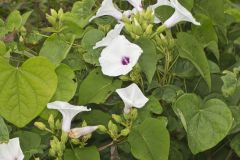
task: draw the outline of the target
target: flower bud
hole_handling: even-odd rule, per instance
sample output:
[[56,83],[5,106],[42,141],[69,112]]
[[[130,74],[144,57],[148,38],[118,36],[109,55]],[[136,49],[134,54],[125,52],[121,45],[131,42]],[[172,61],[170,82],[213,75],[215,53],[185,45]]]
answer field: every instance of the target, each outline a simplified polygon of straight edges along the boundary
[[151,24],[149,25],[148,25],[146,29],[145,34],[148,35],[152,34],[153,29],[152,31],[153,27],[153,25]]
[[54,149],[50,148],[49,150],[49,154],[52,158],[53,157],[56,155],[56,151]]
[[48,122],[51,130],[54,130],[55,126],[54,117],[51,113],[48,119]]
[[127,136],[130,132],[131,131],[127,128],[126,128],[122,130],[121,131],[120,135],[123,136]]
[[108,126],[110,133],[114,136],[116,136],[118,133],[118,128],[116,124],[115,124],[110,120],[108,124]]
[[99,125],[98,128],[100,132],[107,133],[107,128],[105,126],[101,125]]
[[41,130],[45,130],[46,129],[46,125],[44,123],[40,122],[36,122],[35,121],[34,126]]
[[85,126],[87,127],[77,128],[71,129],[68,135],[70,138],[75,138],[73,139],[79,138],[86,135],[90,134],[99,128],[97,127],[99,126]]
[[118,123],[121,123],[123,121],[121,116],[114,114],[112,114],[112,118]]
[[53,9],[50,9],[50,14],[51,12],[52,17],[57,18],[58,17],[58,13]]

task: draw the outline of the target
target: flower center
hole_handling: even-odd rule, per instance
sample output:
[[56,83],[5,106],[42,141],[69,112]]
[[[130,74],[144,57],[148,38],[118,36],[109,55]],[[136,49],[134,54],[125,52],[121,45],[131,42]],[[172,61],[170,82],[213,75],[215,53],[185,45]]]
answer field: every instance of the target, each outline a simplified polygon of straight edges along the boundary
[[123,59],[121,61],[122,65],[128,65],[130,62],[130,58],[125,56],[121,58]]

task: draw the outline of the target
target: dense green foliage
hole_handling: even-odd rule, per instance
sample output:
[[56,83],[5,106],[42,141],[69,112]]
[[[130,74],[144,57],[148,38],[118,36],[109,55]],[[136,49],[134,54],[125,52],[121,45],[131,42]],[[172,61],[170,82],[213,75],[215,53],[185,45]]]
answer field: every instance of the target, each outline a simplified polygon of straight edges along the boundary
[[[157,0],[142,0],[145,11],[122,19],[125,26],[121,33],[132,43],[137,44],[142,50],[142,54],[130,73],[116,77],[111,77],[103,74],[99,60],[103,48],[92,49],[96,43],[104,38],[111,29],[118,23],[113,17],[107,16],[98,17],[89,23],[89,19],[94,16],[101,5],[102,1],[98,0],[21,0],[0,1],[0,144],[6,142],[11,138],[19,137],[22,150],[26,160],[46,160],[50,159],[65,160],[165,160],[234,160],[240,159],[240,16],[240,0],[178,0],[184,7],[189,10],[201,25],[195,25],[189,22],[182,22],[170,28],[160,28],[161,24],[155,24],[150,20],[147,8],[150,4],[155,4]],[[101,125],[97,131],[77,139],[67,137],[61,130],[62,115],[57,112],[46,108],[47,104],[55,101],[65,101],[75,105],[82,105],[89,106],[93,111],[79,114],[74,119],[72,126]],[[136,83],[144,94],[149,100],[142,109],[133,109],[127,114],[123,113],[123,103],[116,93],[116,89],[127,87],[132,83]],[[161,6],[155,9],[155,14],[163,23],[173,14],[174,8],[167,6]],[[133,9],[126,0],[112,0],[122,10]]]

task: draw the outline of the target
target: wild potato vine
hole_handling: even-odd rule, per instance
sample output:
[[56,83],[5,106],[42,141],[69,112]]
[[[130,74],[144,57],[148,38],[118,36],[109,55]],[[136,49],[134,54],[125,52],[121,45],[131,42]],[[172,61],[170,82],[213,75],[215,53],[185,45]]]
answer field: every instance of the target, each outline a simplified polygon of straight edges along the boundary
[[0,160],[21,160],[25,159],[44,160],[50,159],[63,160],[115,160],[120,159],[132,160],[136,159],[143,160],[228,160],[239,159],[240,153],[240,117],[239,101],[240,97],[239,77],[240,27],[240,3],[236,0],[126,0],[108,0],[100,1],[96,0],[64,1],[52,1],[0,2],[0,117]]

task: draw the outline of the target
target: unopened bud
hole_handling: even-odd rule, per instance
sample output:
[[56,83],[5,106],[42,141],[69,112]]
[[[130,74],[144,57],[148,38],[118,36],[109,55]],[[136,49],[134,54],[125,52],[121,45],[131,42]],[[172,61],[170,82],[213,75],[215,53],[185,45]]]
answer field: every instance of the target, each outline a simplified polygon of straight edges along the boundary
[[36,122],[35,121],[34,126],[41,130],[45,130],[46,129],[46,125],[44,123],[40,122]]
[[50,9],[50,12],[53,17],[56,18],[58,17],[58,13],[53,9]]
[[125,129],[121,130],[121,134],[120,132],[121,136],[127,136],[130,132],[131,131],[127,128],[126,127]]
[[110,120],[108,124],[109,132],[110,130],[111,134],[115,136],[115,134],[116,136],[118,132],[118,128],[116,124],[115,124]]
[[105,126],[101,125],[99,125],[98,128],[99,131],[105,133],[107,133],[107,128]]
[[118,123],[121,123],[123,121],[121,116],[114,114],[112,114],[112,118]]
[[51,113],[48,119],[48,122],[51,130],[54,130],[55,126],[54,117]]
[[90,134],[99,128],[97,127],[99,126],[85,126],[87,127],[77,128],[71,129],[68,135],[70,138],[75,138],[73,139],[79,138],[86,135]]

